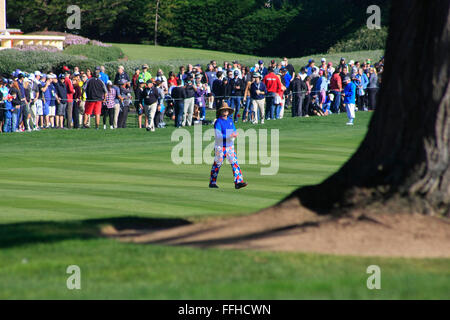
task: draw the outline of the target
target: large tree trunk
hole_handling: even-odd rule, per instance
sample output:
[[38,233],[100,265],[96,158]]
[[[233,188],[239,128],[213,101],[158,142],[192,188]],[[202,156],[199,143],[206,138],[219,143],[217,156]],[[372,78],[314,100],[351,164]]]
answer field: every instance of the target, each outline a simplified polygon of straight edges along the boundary
[[298,197],[302,205],[322,213],[345,212],[350,209],[363,207],[384,211],[404,211],[434,214],[450,215],[450,119],[450,1],[396,0],[392,2],[391,19],[385,57],[385,69],[383,75],[383,82],[378,96],[377,109],[372,117],[367,135],[357,151],[342,168],[319,185],[303,187],[294,192],[289,198]]

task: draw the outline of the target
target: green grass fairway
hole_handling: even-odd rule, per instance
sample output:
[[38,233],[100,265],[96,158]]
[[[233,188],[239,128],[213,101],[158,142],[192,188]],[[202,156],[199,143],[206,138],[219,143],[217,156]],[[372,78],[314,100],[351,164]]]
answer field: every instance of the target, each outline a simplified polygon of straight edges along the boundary
[[[353,152],[364,137],[371,114],[358,112],[355,127],[345,127],[346,118],[344,114],[320,118],[284,119],[280,121],[269,121],[260,128],[280,130],[280,169],[276,176],[260,176],[260,165],[242,165],[244,177],[249,183],[248,189],[234,190],[229,164],[223,166],[218,182],[220,190],[208,189],[210,164],[188,165],[174,165],[171,160],[171,150],[177,143],[170,140],[174,126],[151,133],[139,129],[62,131],[58,130],[0,135],[0,299],[41,298],[60,299],[236,299],[308,299],[437,298],[447,298],[450,291],[450,261],[446,259],[404,259],[341,257],[315,254],[207,250],[179,247],[127,244],[97,236],[99,227],[111,223],[122,227],[185,222],[216,216],[247,214],[276,203],[299,186],[319,182],[338,169]],[[73,291],[66,289],[66,268],[70,265],[79,265],[82,275],[82,289]],[[382,272],[382,290],[368,290],[366,268],[372,264],[380,265]],[[250,128],[249,124],[238,124],[239,128]]]
[[[237,60],[242,63],[252,67],[258,61],[260,57],[249,55],[207,50],[170,47],[148,45],[128,44],[118,44],[114,43],[113,45],[121,48],[129,60],[146,60],[151,62],[150,68],[153,73],[157,73],[153,66],[161,67],[168,66],[170,70],[178,72],[178,66],[199,63],[205,65],[215,59],[220,67],[224,61],[230,62]],[[343,53],[329,54],[318,54],[297,58],[293,58],[289,59],[296,69],[296,70],[306,65],[309,59],[314,58],[317,65],[320,65],[320,59],[324,57],[335,64],[338,63],[341,57],[345,57],[348,61],[352,59],[356,61],[362,61],[370,58],[373,62],[377,62],[383,54],[383,50],[375,50],[371,51],[359,51]],[[280,62],[280,57],[262,57],[267,67],[271,59],[275,59]]]
[[113,43],[113,45],[121,48],[127,57],[131,60],[148,59],[156,61],[162,61],[182,59],[190,59],[211,60],[215,59],[219,62],[229,60],[229,62],[236,59],[243,59],[252,58],[254,56],[209,50],[196,49],[172,47],[148,45],[132,44],[117,44]]

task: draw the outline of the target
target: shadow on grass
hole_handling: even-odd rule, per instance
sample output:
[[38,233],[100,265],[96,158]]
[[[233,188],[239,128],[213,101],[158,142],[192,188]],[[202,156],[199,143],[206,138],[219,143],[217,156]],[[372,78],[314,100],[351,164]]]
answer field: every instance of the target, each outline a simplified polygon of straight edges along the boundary
[[118,231],[127,229],[140,230],[161,230],[189,224],[192,223],[186,220],[174,218],[150,218],[128,217],[119,217],[117,218],[93,219],[80,221],[52,222],[32,222],[5,224],[0,224],[0,248],[6,248],[29,244],[48,243],[66,240],[81,239],[90,239],[104,237],[99,233],[102,226],[112,226]]

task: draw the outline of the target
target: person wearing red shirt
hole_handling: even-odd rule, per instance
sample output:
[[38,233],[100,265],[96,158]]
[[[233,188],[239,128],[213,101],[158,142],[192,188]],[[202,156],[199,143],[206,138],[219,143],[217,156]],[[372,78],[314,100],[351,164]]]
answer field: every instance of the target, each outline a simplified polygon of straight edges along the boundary
[[332,107],[332,112],[335,113],[339,113],[340,109],[341,96],[342,88],[342,80],[338,70],[336,69],[332,76],[330,80],[330,87],[329,87],[331,92],[334,96],[334,99]]
[[72,124],[73,114],[73,96],[75,92],[72,81],[70,77],[69,71],[65,71],[65,84],[67,92],[67,106],[66,110],[67,128],[73,128]]
[[280,78],[275,74],[273,68],[269,66],[268,73],[264,78],[263,81],[267,89],[266,102],[266,110],[267,120],[275,119],[275,109],[276,107],[275,102],[275,98],[278,92],[282,91],[282,86]]

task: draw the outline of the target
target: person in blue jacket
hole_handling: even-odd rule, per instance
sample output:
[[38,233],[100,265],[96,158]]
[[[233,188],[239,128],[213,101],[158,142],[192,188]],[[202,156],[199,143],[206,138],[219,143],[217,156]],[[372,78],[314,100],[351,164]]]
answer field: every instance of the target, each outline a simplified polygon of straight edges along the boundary
[[10,132],[14,131],[12,125],[12,115],[15,109],[14,108],[11,101],[13,100],[13,97],[10,95],[9,94],[6,98],[5,102],[4,100],[5,114],[5,122],[3,130],[5,132]]
[[344,98],[343,103],[346,109],[349,121],[345,124],[349,125],[353,125],[355,116],[356,85],[351,81],[350,77],[346,76],[344,79],[344,84],[345,86],[343,94]]
[[247,186],[243,179],[242,173],[237,160],[237,156],[234,147],[234,140],[237,136],[236,128],[232,117],[230,116],[234,110],[227,105],[224,101],[222,105],[217,111],[217,118],[214,124],[215,132],[215,158],[212,166],[209,187],[212,188],[218,188],[217,183],[217,178],[220,169],[226,156],[231,165],[233,170],[235,187],[237,189]]

